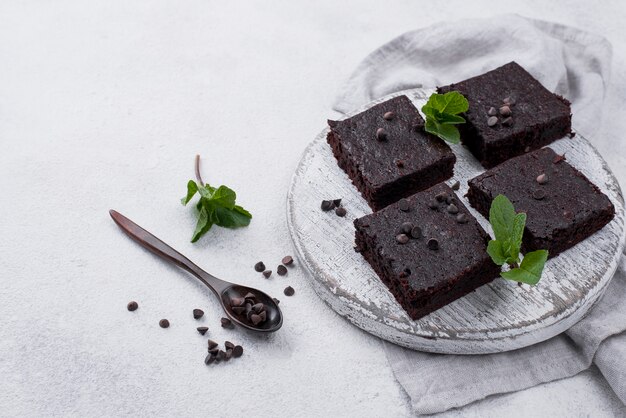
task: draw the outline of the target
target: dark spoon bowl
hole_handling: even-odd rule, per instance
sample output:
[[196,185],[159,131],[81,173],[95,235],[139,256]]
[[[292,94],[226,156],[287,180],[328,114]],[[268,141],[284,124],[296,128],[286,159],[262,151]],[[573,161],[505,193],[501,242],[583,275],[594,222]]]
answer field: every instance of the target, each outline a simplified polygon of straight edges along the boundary
[[[271,297],[260,290],[222,280],[204,271],[180,253],[129,219],[114,210],[109,210],[110,215],[119,227],[130,237],[141,245],[162,258],[177,265],[192,274],[213,291],[219,299],[226,314],[231,321],[247,329],[258,332],[267,333],[274,332],[281,328],[283,321],[282,313],[276,302]],[[257,301],[265,305],[266,321],[255,325],[245,319],[245,315],[241,316],[232,311],[230,300],[234,298],[244,297],[248,293],[254,294]]]
[[[233,284],[224,290],[221,294],[221,303],[230,319],[236,322],[241,326],[245,328],[260,332],[272,332],[278,330],[282,325],[282,314],[275,301],[267,294],[256,289],[241,285]],[[230,300],[234,298],[242,298],[248,293],[255,294],[257,302],[263,303],[266,308],[266,313],[267,317],[265,321],[256,325],[244,322],[240,318],[230,307]]]

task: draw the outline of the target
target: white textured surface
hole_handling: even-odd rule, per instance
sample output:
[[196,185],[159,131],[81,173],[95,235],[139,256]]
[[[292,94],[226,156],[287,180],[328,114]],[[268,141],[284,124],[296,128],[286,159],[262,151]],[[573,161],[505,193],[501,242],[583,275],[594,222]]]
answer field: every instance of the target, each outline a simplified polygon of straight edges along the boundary
[[[290,1],[262,3],[151,1],[124,2],[63,0],[58,2],[0,1],[0,267],[0,416],[52,416],[226,416],[233,402],[238,414],[289,416],[406,416],[410,410],[388,367],[380,342],[333,313],[315,294],[299,268],[265,283],[251,268],[259,258],[273,265],[291,249],[284,214],[284,197],[300,155],[327,117],[334,117],[328,109],[340,84],[371,49],[404,31],[445,19],[513,11],[584,27],[607,36],[615,45],[614,75],[607,103],[609,116],[597,137],[607,139],[596,145],[620,179],[626,174],[626,148],[617,133],[626,131],[626,118],[617,117],[626,89],[626,13],[618,0],[591,8],[586,0],[567,3],[479,1],[469,8],[461,0],[438,4],[402,1],[396,3],[320,1],[306,4]],[[113,206],[152,231],[214,274],[279,293],[288,282],[296,287],[294,299],[281,298],[287,323],[275,337],[263,342],[219,327],[215,300],[201,285],[144,251],[120,233],[105,212]],[[489,398],[446,416],[620,416],[626,412],[594,370],[579,376],[510,395]],[[205,179],[233,186],[256,217],[249,228],[233,232],[217,229],[196,246],[188,243],[194,221],[191,212],[178,204],[186,180],[192,177],[194,153],[203,154]],[[248,350],[239,361],[208,369],[202,363],[206,340],[197,335],[190,309],[203,306],[212,337],[242,342]],[[128,300],[137,299],[142,307],[132,315],[124,309]],[[156,327],[160,317],[168,317],[174,325],[166,331]]]
[[[317,292],[334,310],[362,329],[387,340],[412,349],[436,353],[459,354],[482,354],[514,350],[540,342],[564,332],[580,320],[604,292],[616,269],[623,250],[626,233],[624,226],[624,201],[619,185],[608,167],[586,139],[579,134],[572,138],[566,137],[549,145],[558,153],[567,156],[567,161],[582,172],[607,195],[614,205],[616,214],[613,220],[599,232],[547,262],[540,285],[519,287],[514,281],[496,280],[417,321],[410,318],[362,256],[354,251],[354,219],[370,213],[371,209],[347,176],[339,167],[326,140],[329,128],[325,128],[304,152],[290,187],[287,202],[288,226],[301,261],[311,273],[310,277]],[[451,146],[457,157],[453,176],[447,183],[460,182],[461,186],[456,194],[487,231],[491,231],[486,219],[472,209],[466,198],[468,180],[486,171],[464,146]],[[406,95],[420,110],[434,89],[411,89],[382,97],[351,113],[347,117],[398,95]],[[319,209],[321,200],[340,197],[349,214],[343,219]]]

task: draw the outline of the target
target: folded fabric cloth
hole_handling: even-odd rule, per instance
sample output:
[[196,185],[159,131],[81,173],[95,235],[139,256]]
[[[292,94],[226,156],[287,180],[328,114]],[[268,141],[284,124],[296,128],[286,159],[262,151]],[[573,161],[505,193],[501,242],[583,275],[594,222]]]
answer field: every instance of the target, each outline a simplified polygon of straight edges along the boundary
[[[511,61],[517,61],[549,89],[568,98],[572,103],[574,129],[585,135],[591,135],[601,118],[603,101],[608,81],[612,53],[610,43],[605,38],[570,27],[554,23],[529,19],[514,14],[496,17],[438,24],[404,34],[371,53],[358,67],[341,90],[334,105],[335,110],[346,113],[372,100],[395,91],[416,87],[435,87],[475,76]],[[396,377],[411,399],[415,412],[423,414],[440,412],[467,404],[493,394],[515,391],[546,382],[575,375],[595,363],[620,399],[626,404],[626,302],[626,263],[624,257],[605,295],[584,319],[563,334],[533,346],[510,352],[471,356],[430,354],[410,350],[385,342],[387,357]],[[626,179],[619,179],[625,185]]]

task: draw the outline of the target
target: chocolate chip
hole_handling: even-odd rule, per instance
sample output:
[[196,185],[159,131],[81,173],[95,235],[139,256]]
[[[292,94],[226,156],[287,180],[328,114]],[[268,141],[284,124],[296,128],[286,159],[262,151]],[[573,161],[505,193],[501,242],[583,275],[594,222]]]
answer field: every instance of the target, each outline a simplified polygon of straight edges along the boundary
[[232,349],[225,351],[224,361],[229,361],[232,357]]
[[272,272],[271,270],[266,270],[262,273],[265,278],[269,278],[271,276]]
[[448,195],[445,200],[447,204],[450,204],[454,202],[454,197],[450,195]]
[[219,350],[217,355],[216,357],[216,361],[221,361],[225,360],[226,354],[224,351],[220,350]]
[[194,319],[200,319],[204,314],[204,312],[200,309],[193,309],[193,315]]
[[136,311],[134,310],[138,309],[138,303],[134,301],[132,301],[128,303],[127,306],[128,311]]
[[208,330],[208,327],[197,327],[197,331],[202,335],[205,335]]
[[525,153],[528,153],[530,151],[530,147],[528,146],[526,146],[524,150]]
[[514,98],[511,97],[507,97],[503,99],[503,103],[508,104],[506,105],[512,106],[516,104],[516,102]]
[[221,326],[224,328],[228,328],[232,327],[232,323],[230,319],[228,318],[222,317],[221,320]]
[[497,111],[495,107],[490,107],[487,113],[490,116],[495,116],[497,113]]
[[241,306],[237,307],[232,307],[232,310],[235,314],[240,315],[244,313],[245,313],[246,309],[245,307]]
[[438,240],[432,238],[428,240],[427,245],[429,249],[434,250],[438,250],[439,248],[439,244]]
[[159,322],[159,326],[162,328],[168,328],[170,326],[170,322],[166,319],[161,319]]
[[287,286],[284,290],[284,294],[287,296],[293,296],[295,294],[295,290],[290,286]]
[[233,357],[238,358],[242,356],[243,352],[243,347],[239,345],[238,345],[233,348]]
[[262,311],[259,315],[261,317],[261,321],[264,322],[265,322],[267,318],[267,314],[266,311]]
[[446,200],[448,196],[448,194],[444,192],[438,193],[435,197],[438,202],[442,202]]
[[558,155],[558,154],[554,157],[553,162],[555,164],[562,162],[560,161],[564,161],[566,160],[565,155]]
[[453,204],[450,204],[447,208],[447,212],[451,214],[457,214],[459,210],[457,206]]
[[397,167],[402,168],[404,167],[404,161],[402,160],[396,160],[395,163]]
[[276,304],[277,306],[280,302],[281,301],[275,298],[272,298],[272,299]]
[[248,291],[244,297],[244,299],[252,299],[252,300],[256,299],[256,297],[253,293],[249,292]]
[[509,126],[513,124],[513,119],[510,117],[506,117],[506,118],[502,120],[502,124],[506,126]]
[[540,189],[536,189],[533,193],[532,195],[533,199],[537,200],[541,200],[545,198],[546,194],[544,190]]
[[333,203],[336,206],[334,207],[339,207],[341,205],[342,199],[335,199],[334,198]]
[[509,106],[505,105],[499,108],[499,113],[503,116],[510,116],[511,114],[511,110]]
[[400,234],[396,236],[396,241],[400,244],[405,244],[409,241],[409,237],[405,234]]
[[245,308],[245,312],[247,315],[251,313],[252,311],[252,304],[250,303],[246,303]]
[[458,214],[456,218],[457,223],[463,224],[468,222],[468,217],[463,213],[459,214]]
[[293,264],[293,260],[292,256],[287,255],[289,256],[282,257],[284,258],[281,260],[282,264],[287,266]]
[[217,347],[218,347],[218,343],[210,339],[208,341],[208,349],[211,350]]
[[387,135],[386,131],[382,128],[378,128],[376,132],[376,139],[379,141],[384,141],[387,139]]
[[347,210],[343,207],[339,207],[335,209],[335,214],[340,217],[343,217],[347,214]]
[[252,308],[255,312],[256,313],[260,313],[263,309],[264,311],[264,304],[262,303],[257,303],[252,306]]
[[235,345],[231,342],[230,341],[226,341],[225,340],[224,345],[227,350],[231,350],[234,349]]
[[383,116],[384,119],[388,121],[393,119],[395,115],[392,111],[387,111]]
[[451,186],[451,189],[457,191],[460,189],[460,183],[459,181],[455,181]]
[[418,239],[422,237],[422,231],[420,227],[419,226],[415,226],[411,229],[410,233],[411,237],[415,239]]
[[261,261],[257,263],[256,263],[254,267],[255,271],[260,272],[264,271],[265,270],[265,266],[263,262]]
[[335,205],[334,205],[333,201],[329,200],[323,200],[321,204],[321,209],[324,211],[329,211],[333,209]]
[[542,174],[540,174],[536,179],[537,183],[541,184],[542,185],[546,184],[548,181],[548,176],[544,173]]
[[409,211],[410,207],[409,202],[407,199],[402,199],[398,201],[398,206],[400,210],[405,212]]
[[487,124],[489,127],[493,127],[494,126],[498,123],[498,119],[496,116],[492,116],[487,119]]
[[252,314],[250,319],[254,326],[258,325],[260,322],[261,324],[261,319],[260,315],[256,314]]
[[406,234],[410,234],[411,231],[414,225],[410,222],[405,222],[401,224],[400,229],[400,233]]
[[204,362],[205,362],[206,365],[208,365],[214,362],[215,361],[215,357],[210,354],[208,354],[205,358]]
[[439,203],[435,200],[431,200],[430,202],[429,200],[428,206],[430,209],[437,210],[439,206]]
[[236,298],[231,298],[230,303],[231,306],[234,307],[239,307],[244,305],[245,301],[245,299],[240,297],[234,297]]
[[215,346],[217,347],[209,348],[208,350],[209,354],[213,356],[213,357],[217,356],[217,355],[219,351],[219,347]]
[[288,272],[286,267],[282,265],[279,265],[277,268],[277,274],[281,276],[283,276],[287,274],[287,272]]

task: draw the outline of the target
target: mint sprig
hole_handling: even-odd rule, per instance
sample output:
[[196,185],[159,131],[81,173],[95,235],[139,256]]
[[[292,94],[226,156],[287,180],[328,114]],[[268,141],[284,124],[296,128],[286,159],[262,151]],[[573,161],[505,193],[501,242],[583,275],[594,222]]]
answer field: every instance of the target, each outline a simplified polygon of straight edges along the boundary
[[532,285],[537,284],[541,277],[544,266],[548,256],[548,250],[538,250],[525,254],[520,264],[520,252],[526,219],[526,213],[516,213],[513,205],[505,195],[498,195],[493,201],[490,208],[489,219],[496,239],[489,241],[487,251],[494,263],[500,266],[507,264],[511,269],[500,273],[503,278]]
[[190,179],[187,184],[187,195],[180,200],[183,205],[187,205],[197,193],[201,196],[196,205],[198,216],[197,223],[192,237],[191,242],[195,242],[210,230],[213,225],[229,228],[236,228],[249,225],[252,215],[242,207],[236,204],[236,192],[226,186],[222,185],[216,188],[204,183],[199,174],[199,158],[197,155],[196,160],[196,174],[198,182]]
[[465,119],[458,115],[465,112],[469,109],[469,104],[466,98],[460,93],[456,91],[452,91],[444,94],[433,93],[429,98],[428,102],[422,107],[422,112],[426,115],[425,130],[430,133],[435,135],[444,140],[456,144],[460,142],[460,134],[458,128],[454,125],[465,123]]

